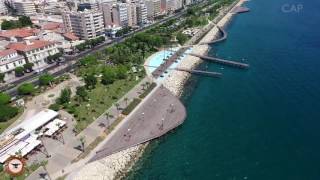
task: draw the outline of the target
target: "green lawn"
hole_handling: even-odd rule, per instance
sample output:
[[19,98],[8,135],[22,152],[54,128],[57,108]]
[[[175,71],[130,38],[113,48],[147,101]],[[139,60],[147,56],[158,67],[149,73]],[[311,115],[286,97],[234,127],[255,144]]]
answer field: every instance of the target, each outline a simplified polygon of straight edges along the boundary
[[117,101],[136,85],[142,78],[142,77],[137,81],[133,78],[132,80],[126,79],[128,80],[116,80],[113,84],[106,86],[100,83],[98,83],[96,87],[88,92],[89,101],[79,102],[74,98],[71,103],[67,109],[69,112],[74,114],[77,121],[75,128],[77,132],[81,132],[84,129],[109,108]]

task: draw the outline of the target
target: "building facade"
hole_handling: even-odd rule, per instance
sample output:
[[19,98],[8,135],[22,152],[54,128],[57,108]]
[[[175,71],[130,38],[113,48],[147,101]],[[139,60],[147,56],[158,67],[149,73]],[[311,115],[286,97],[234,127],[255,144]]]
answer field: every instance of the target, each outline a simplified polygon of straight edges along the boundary
[[47,63],[46,61],[48,56],[53,55],[59,53],[58,47],[56,43],[54,42],[45,41],[41,40],[31,40],[33,41],[28,41],[16,43],[12,43],[7,46],[8,49],[12,49],[17,51],[20,55],[24,56],[25,60],[30,63],[34,63],[34,67],[35,69],[39,69],[44,67],[48,64]]
[[161,1],[159,0],[145,0],[145,3],[147,11],[147,15],[148,19],[152,20],[153,19],[161,14]]
[[5,4],[5,0],[0,0],[0,15],[5,15],[9,12],[8,11]]
[[13,3],[14,8],[17,10],[17,14],[19,15],[23,15],[28,16],[36,14],[36,10],[35,5],[33,1],[23,0],[15,0]]
[[21,67],[25,64],[26,64],[25,58],[21,55],[18,54],[16,50],[11,49],[7,49],[5,50],[1,50],[0,53],[0,73],[4,73],[5,75],[5,80],[6,80],[11,77],[14,77],[14,71],[16,67]]
[[102,12],[100,12],[89,10],[85,10],[81,12],[64,12],[62,16],[63,16],[63,20],[65,28],[67,32],[71,32],[82,39],[90,39],[98,37],[102,35],[104,35],[104,20]]
[[145,4],[143,3],[139,3],[136,5],[137,19],[137,23],[141,26],[145,24],[147,24],[147,8]]

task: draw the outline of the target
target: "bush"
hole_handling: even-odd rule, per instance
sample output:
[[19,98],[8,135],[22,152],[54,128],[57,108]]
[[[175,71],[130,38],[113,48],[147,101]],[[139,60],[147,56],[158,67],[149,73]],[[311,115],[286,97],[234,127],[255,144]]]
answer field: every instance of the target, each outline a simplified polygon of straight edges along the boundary
[[7,105],[0,105],[0,122],[4,122],[14,117],[18,114],[18,108],[9,106]]
[[33,84],[29,83],[25,83],[18,87],[18,94],[21,95],[30,95],[34,93],[35,92],[35,88]]
[[11,98],[8,94],[4,93],[0,93],[0,105],[6,105],[10,102]]
[[57,100],[57,103],[60,104],[64,104],[69,103],[69,102],[71,98],[71,89],[69,88],[65,88],[67,89],[63,89],[61,92],[60,96]]
[[127,115],[129,115],[133,110],[141,101],[141,100],[136,98],[134,99],[133,100],[122,112],[122,114]]
[[156,83],[152,83],[143,93],[139,95],[139,98],[143,99],[144,98],[156,87]]
[[60,105],[55,103],[55,104],[50,105],[49,108],[50,109],[55,111],[59,111],[61,108],[61,106]]
[[49,85],[53,82],[54,78],[53,76],[49,74],[44,74],[46,75],[43,75],[39,77],[39,81],[40,85],[44,86]]

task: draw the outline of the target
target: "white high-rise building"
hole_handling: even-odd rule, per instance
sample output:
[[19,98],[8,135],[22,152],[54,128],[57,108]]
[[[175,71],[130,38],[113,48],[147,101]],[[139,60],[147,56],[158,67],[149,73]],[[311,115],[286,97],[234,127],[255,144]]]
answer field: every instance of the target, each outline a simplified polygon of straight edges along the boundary
[[167,10],[170,11],[175,11],[180,9],[183,8],[183,0],[168,0],[167,3]]
[[5,0],[0,0],[0,15],[5,15],[9,12],[8,11],[5,5]]
[[68,32],[73,32],[76,36],[81,38],[82,39],[88,39],[95,38],[99,36],[104,35],[104,22],[102,13],[100,12],[89,10],[83,10],[85,11],[77,12],[63,12],[63,16],[62,14],[64,25],[65,27]]
[[13,5],[16,10],[17,10],[17,14],[19,15],[23,15],[28,16],[36,14],[36,10],[35,5],[33,1],[25,0],[14,0]]
[[143,25],[147,23],[147,9],[145,4],[141,2],[142,3],[138,3],[136,6],[137,18],[137,22],[139,25]]
[[114,7],[113,5],[112,13],[113,21],[114,25],[123,26],[128,26],[128,11],[127,4],[125,3],[117,3]]
[[145,4],[147,9],[147,13],[148,19],[153,19],[161,14],[161,1],[159,0],[145,0]]

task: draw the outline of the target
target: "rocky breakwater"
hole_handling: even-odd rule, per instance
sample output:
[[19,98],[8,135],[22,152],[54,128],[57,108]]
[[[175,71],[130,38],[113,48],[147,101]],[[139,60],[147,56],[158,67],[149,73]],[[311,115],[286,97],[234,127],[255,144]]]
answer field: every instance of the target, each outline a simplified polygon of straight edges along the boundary
[[[175,95],[179,97],[182,93],[183,91],[184,85],[190,76],[190,73],[179,71],[172,71],[167,78],[163,85],[167,88]],[[200,58],[188,55],[179,63],[178,68],[191,69],[193,69],[199,65],[202,61]],[[200,41],[199,44],[212,41],[217,38],[218,38],[220,32],[219,31],[218,27],[214,26]],[[209,50],[209,45],[195,45],[194,47],[193,45],[192,53],[198,54],[201,55],[206,55]],[[223,18],[219,21],[217,25],[220,27],[225,27],[230,21],[235,14],[233,13],[232,12],[233,7],[229,12],[225,14]],[[235,6],[236,7],[240,6],[245,2],[244,0],[240,0]]]

